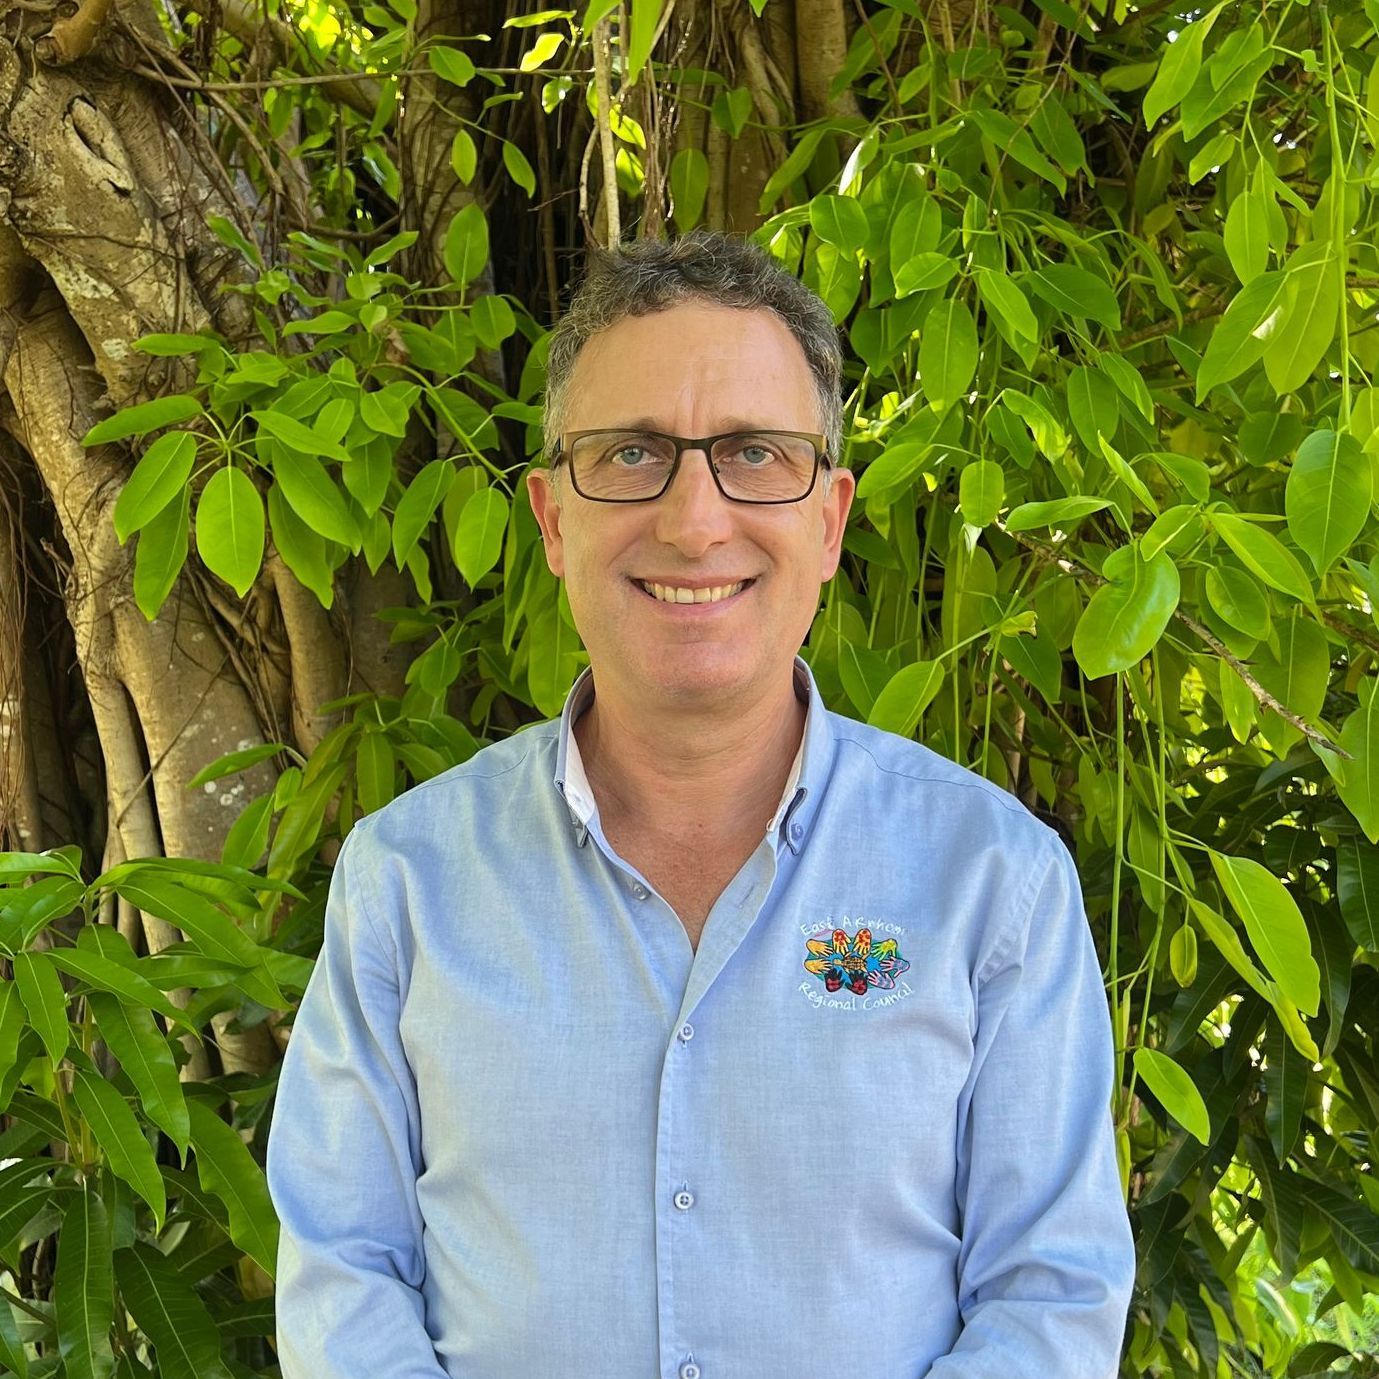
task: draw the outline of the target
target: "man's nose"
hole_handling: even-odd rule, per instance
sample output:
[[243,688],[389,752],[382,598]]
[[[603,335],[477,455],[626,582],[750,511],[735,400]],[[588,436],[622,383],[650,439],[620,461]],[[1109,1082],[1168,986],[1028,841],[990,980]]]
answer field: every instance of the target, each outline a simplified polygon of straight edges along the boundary
[[703,449],[687,448],[682,453],[680,465],[668,490],[657,502],[656,536],[667,544],[676,546],[689,556],[700,554],[714,544],[730,538],[734,522],[733,506],[719,490],[714,475],[710,472],[708,455]]

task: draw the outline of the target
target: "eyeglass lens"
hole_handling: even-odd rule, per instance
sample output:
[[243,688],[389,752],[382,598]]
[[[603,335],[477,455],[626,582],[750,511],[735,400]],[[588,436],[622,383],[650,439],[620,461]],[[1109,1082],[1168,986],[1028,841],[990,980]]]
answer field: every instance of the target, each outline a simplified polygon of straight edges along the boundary
[[[577,437],[569,454],[577,488],[589,497],[627,500],[654,496],[664,488],[675,459],[676,445],[664,437],[636,431],[604,431]],[[809,440],[777,432],[757,431],[721,438],[714,443],[711,458],[724,490],[731,497],[749,501],[782,501],[802,498],[810,487],[816,460],[815,448]]]

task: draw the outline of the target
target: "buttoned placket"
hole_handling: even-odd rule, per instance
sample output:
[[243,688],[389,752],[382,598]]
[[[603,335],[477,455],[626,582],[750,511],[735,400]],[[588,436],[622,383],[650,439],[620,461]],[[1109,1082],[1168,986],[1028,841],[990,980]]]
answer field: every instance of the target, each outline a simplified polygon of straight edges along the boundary
[[776,835],[768,835],[714,906],[706,921],[671,1039],[663,1061],[658,1100],[656,1136],[656,1244],[658,1315],[662,1355],[662,1371],[667,1379],[709,1379],[693,1356],[696,1330],[702,1319],[686,1314],[676,1287],[683,1259],[689,1255],[701,1268],[705,1257],[700,1199],[714,1185],[697,1181],[697,1165],[684,1147],[687,1136],[680,1131],[677,1113],[695,1073],[696,1053],[690,1044],[700,1028],[690,1018],[760,915],[771,892],[777,875]]

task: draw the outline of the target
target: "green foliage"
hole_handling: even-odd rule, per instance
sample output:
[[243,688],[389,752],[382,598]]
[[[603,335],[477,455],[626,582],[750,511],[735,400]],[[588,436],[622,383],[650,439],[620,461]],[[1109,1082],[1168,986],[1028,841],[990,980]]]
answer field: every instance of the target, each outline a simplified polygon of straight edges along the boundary
[[[843,558],[804,649],[829,707],[924,741],[1068,825],[1105,971],[1116,1046],[1116,1141],[1141,1262],[1123,1374],[1366,1374],[1379,1272],[1377,1017],[1379,1006],[1379,567],[1375,503],[1379,439],[1379,259],[1373,189],[1379,131],[1379,12],[1368,2],[1182,12],[1032,0],[951,35],[907,1],[868,6],[831,85],[837,112],[776,126],[751,62],[730,73],[671,66],[658,0],[593,5],[508,17],[511,62],[496,61],[495,39],[419,43],[411,3],[297,11],[303,50],[376,83],[371,117],[311,80],[267,91],[259,146],[224,128],[240,176],[267,188],[264,148],[291,143],[325,223],[262,243],[225,219],[210,222],[241,264],[254,337],[152,333],[137,348],[188,364],[182,391],[128,406],[90,431],[88,445],[137,442],[114,524],[134,544],[136,602],[156,617],[189,557],[244,596],[271,548],[327,609],[346,560],[407,571],[417,604],[387,611],[394,641],[417,643],[402,698],[359,694],[308,760],[281,743],[222,757],[190,783],[195,788],[274,757],[277,783],[239,813],[218,864],[141,858],[84,882],[75,850],[0,856],[0,1106],[6,1111],[0,1253],[13,1272],[36,1241],[57,1248],[46,1286],[0,1310],[0,1363],[21,1374],[140,1372],[143,1341],[167,1374],[267,1373],[274,1222],[259,1167],[269,1083],[228,1075],[189,1084],[177,1072],[213,1012],[254,1025],[298,999],[320,939],[323,840],[524,722],[555,714],[584,658],[563,591],[547,570],[521,476],[538,451],[547,304],[507,239],[577,187],[555,163],[597,135],[590,33],[609,19],[618,79],[606,120],[626,226],[687,228],[720,217],[727,170],[692,142],[671,151],[643,93],[674,99],[714,132],[768,154],[755,184],[757,242],[823,296],[849,343],[844,461],[861,476]],[[417,276],[418,230],[398,232],[397,97],[422,77],[455,124],[438,147],[467,197],[432,234],[444,281]],[[97,913],[112,895],[181,929],[187,941],[142,957]],[[242,76],[246,52],[221,33],[215,62]],[[434,596],[449,562],[462,597]]]

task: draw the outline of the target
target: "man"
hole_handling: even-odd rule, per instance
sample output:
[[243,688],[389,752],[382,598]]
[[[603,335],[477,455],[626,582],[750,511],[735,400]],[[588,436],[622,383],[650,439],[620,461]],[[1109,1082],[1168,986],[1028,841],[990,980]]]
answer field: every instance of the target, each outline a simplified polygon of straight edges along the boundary
[[924,747],[826,711],[799,650],[838,558],[855,479],[838,465],[840,350],[826,306],[748,243],[702,234],[670,244],[641,243],[598,258],[550,345],[546,432],[554,461],[527,481],[551,570],[562,579],[590,659],[558,720],[514,734],[356,823],[342,847],[329,893],[324,942],[283,1062],[268,1152],[268,1182],[281,1219],[276,1336],[284,1379],[833,1379],[1108,1379],[1117,1372],[1135,1257],[1113,1149],[1111,1026],[1073,862],[1061,839],[1009,794]]

